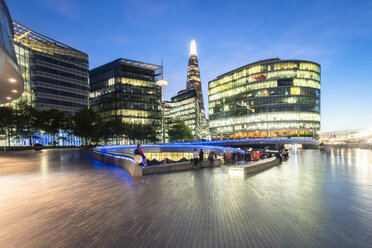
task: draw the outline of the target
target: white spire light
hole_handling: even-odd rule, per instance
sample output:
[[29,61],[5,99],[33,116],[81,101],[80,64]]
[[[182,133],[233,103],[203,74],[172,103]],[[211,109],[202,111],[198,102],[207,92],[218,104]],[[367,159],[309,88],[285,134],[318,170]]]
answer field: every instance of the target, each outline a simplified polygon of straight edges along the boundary
[[197,56],[196,42],[194,38],[191,42],[190,47],[190,56],[194,55]]

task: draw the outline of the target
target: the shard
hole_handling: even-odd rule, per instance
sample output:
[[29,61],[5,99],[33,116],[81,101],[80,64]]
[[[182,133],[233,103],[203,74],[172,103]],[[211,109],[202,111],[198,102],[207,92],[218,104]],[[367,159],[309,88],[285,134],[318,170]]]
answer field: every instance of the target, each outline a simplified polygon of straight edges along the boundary
[[199,105],[202,110],[203,115],[205,113],[204,108],[204,104],[202,90],[200,75],[200,73],[198,63],[197,53],[196,44],[195,40],[192,40],[190,46],[190,54],[188,66],[187,79],[187,84],[186,88],[189,89],[194,89],[197,91],[199,100]]
[[197,52],[196,43],[194,39],[191,41],[190,48],[190,54],[188,66],[187,77],[187,83],[186,88],[190,90],[191,89],[195,89],[197,93],[197,96],[200,109],[202,123],[201,123],[203,135],[203,140],[208,139],[209,134],[208,133],[207,121],[206,119],[204,105],[204,104],[201,81],[200,76],[200,72],[198,63]]

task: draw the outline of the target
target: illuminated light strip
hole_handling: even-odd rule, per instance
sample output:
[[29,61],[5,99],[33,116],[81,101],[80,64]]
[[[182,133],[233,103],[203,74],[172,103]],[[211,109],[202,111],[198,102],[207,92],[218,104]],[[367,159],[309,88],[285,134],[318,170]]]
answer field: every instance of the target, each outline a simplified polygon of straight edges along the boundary
[[96,148],[95,151],[96,152],[100,154],[101,154],[112,157],[118,158],[122,158],[128,160],[129,160],[136,163],[135,159],[134,159],[131,157],[123,155],[110,153],[108,152],[104,152],[99,149]]
[[[320,143],[319,141],[312,139],[246,139],[242,140],[233,140],[211,141],[192,142],[178,143],[174,143],[154,145],[142,145],[143,148],[156,148],[154,147],[161,148],[194,148],[211,149],[225,151],[233,152],[237,152],[245,155],[245,152],[241,150],[235,148],[227,147],[216,146],[213,144],[219,144],[226,143],[224,144],[235,143],[245,143],[243,142],[252,143],[279,143],[277,142],[284,143],[295,143],[308,142],[316,144]],[[138,147],[135,145],[129,145],[125,146],[103,146],[95,148],[97,152],[114,156],[118,156],[134,161],[134,159],[128,156],[123,155],[113,154],[106,151],[110,150],[127,149]]]
[[[219,150],[224,151],[235,152],[240,153],[244,155],[245,153],[244,151],[234,148],[227,147],[213,146],[200,145],[191,143],[190,144],[186,143],[185,144],[181,143],[173,143],[169,144],[149,145],[143,145],[140,147],[147,148],[191,148]],[[128,149],[138,147],[135,145],[130,145],[128,146],[106,146],[98,147],[95,149],[101,152],[104,153],[109,150]],[[111,153],[106,153],[108,154],[113,154]],[[167,152],[162,152],[165,153]]]
[[192,142],[178,143],[174,143],[172,144],[182,145],[180,144],[188,145],[207,144],[211,145],[215,144],[228,143],[242,142],[255,143],[264,143],[271,142],[275,143],[279,142],[283,143],[284,142],[292,143],[301,142],[308,142],[315,143],[319,144],[320,142],[316,140],[312,139],[243,139],[239,140],[228,140],[210,141]]

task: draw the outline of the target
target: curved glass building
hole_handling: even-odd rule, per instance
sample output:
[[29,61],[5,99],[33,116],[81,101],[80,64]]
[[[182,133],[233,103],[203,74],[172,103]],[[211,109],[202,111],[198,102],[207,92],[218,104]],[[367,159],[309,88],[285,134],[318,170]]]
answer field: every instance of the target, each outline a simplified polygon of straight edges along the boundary
[[282,60],[275,58],[252,63],[224,74],[209,82],[209,115],[210,121],[209,128],[212,139],[274,138],[298,138],[316,138],[320,127],[320,65],[311,61],[297,60]]
[[0,88],[1,86],[0,95],[0,104],[6,103],[18,98],[23,93],[24,87],[23,79],[19,70],[13,44],[13,31],[12,20],[7,6],[4,0],[0,0]]

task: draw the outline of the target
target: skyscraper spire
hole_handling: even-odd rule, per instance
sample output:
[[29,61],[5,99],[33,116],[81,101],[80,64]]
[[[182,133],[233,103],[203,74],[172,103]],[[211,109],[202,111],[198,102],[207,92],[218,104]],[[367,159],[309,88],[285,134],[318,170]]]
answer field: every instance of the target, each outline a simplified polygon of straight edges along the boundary
[[196,43],[194,39],[193,39],[190,44],[190,51],[189,66],[187,69],[187,80],[186,89],[190,90],[192,89],[196,90],[198,104],[199,106],[199,112],[201,116],[201,121],[202,133],[203,139],[208,139],[208,132],[207,121],[205,117],[204,103],[203,96],[203,91],[201,85],[200,74],[198,60],[198,54],[196,48]]
[[197,56],[196,42],[194,38],[191,42],[190,47],[190,56],[194,55]]
[[195,39],[193,39],[190,44],[190,54],[188,66],[187,79],[187,84],[186,88],[190,90],[191,89],[197,90],[196,91],[197,95],[197,99],[199,107],[199,111],[201,118],[202,135],[204,140],[208,139],[209,135],[205,113],[204,104],[200,74],[198,63],[197,52],[196,43]]
[[197,52],[196,43],[195,39],[193,39],[190,44],[190,54],[188,66],[187,81],[187,89],[195,89],[197,92],[199,101],[199,105],[202,111],[202,113],[205,113],[204,108],[204,104],[202,90],[200,75],[198,63]]

